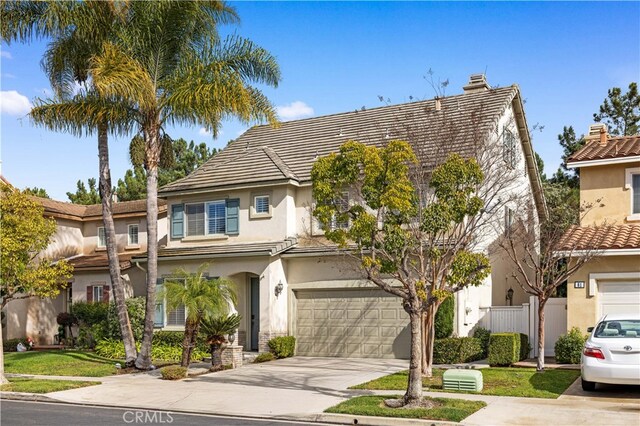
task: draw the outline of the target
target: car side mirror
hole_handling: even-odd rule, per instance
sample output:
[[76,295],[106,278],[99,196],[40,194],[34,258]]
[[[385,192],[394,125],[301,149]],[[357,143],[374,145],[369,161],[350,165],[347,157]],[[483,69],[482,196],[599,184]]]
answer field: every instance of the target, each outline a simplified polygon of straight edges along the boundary
[[594,327],[588,327],[587,330],[587,332],[591,333],[593,331]]

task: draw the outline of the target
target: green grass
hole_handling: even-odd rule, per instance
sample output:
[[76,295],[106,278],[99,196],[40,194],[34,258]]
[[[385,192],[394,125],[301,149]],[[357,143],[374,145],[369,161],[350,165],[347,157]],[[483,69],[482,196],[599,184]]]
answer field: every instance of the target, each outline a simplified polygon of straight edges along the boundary
[[73,389],[100,384],[100,382],[74,381],[66,380],[56,380],[36,379],[13,377],[8,379],[10,383],[0,386],[1,391],[36,393],[46,393]]
[[[483,389],[480,394],[489,395],[546,398],[558,398],[579,376],[581,371],[573,370],[549,369],[542,373],[536,373],[535,369],[517,368],[486,368],[478,370],[483,373]],[[351,389],[386,390],[406,390],[408,378],[408,371],[402,371],[375,380],[351,387]],[[442,386],[442,375],[445,370],[441,369],[434,369],[432,378],[423,378],[423,386],[429,390],[449,392],[464,393],[464,391],[443,391]]]
[[458,399],[438,398],[425,398],[433,401],[438,405],[432,409],[420,408],[411,409],[397,408],[389,408],[384,405],[384,399],[401,398],[400,394],[393,396],[365,396],[355,397],[325,410],[325,412],[330,413],[371,416],[409,418],[451,421],[458,422],[462,420],[487,405],[481,401],[471,401]]
[[86,352],[70,350],[57,350],[53,351],[35,351],[8,353],[5,354],[5,373],[42,375],[73,376],[100,377],[112,375],[116,373],[115,365],[116,361],[98,356],[90,352]]

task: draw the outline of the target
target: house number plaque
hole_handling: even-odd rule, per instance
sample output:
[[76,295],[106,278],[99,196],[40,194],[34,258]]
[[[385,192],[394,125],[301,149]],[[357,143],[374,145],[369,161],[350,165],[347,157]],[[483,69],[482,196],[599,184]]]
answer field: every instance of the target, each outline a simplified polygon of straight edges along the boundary
[[585,282],[583,281],[575,281],[574,284],[574,288],[585,288]]

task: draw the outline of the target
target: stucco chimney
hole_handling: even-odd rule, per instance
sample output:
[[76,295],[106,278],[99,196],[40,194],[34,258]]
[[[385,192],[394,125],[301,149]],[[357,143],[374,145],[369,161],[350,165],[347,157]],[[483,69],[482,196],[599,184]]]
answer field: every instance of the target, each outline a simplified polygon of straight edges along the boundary
[[442,107],[442,102],[440,97],[436,97],[434,98],[435,104],[435,111],[441,111]]
[[469,79],[469,81],[467,85],[463,87],[464,93],[472,93],[489,90],[491,88],[486,79],[486,76],[483,74],[472,74]]
[[584,136],[586,140],[599,140],[599,144],[604,147],[607,143],[607,126],[602,123],[597,123],[589,126],[589,130],[588,135]]

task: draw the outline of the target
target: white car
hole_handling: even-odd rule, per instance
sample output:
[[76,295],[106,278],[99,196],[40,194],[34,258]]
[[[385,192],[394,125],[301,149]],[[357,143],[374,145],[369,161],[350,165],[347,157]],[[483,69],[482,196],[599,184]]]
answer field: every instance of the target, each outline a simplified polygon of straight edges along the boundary
[[583,391],[594,391],[596,383],[635,385],[640,385],[640,314],[610,314],[604,316],[598,323],[585,343],[581,359],[581,378]]

